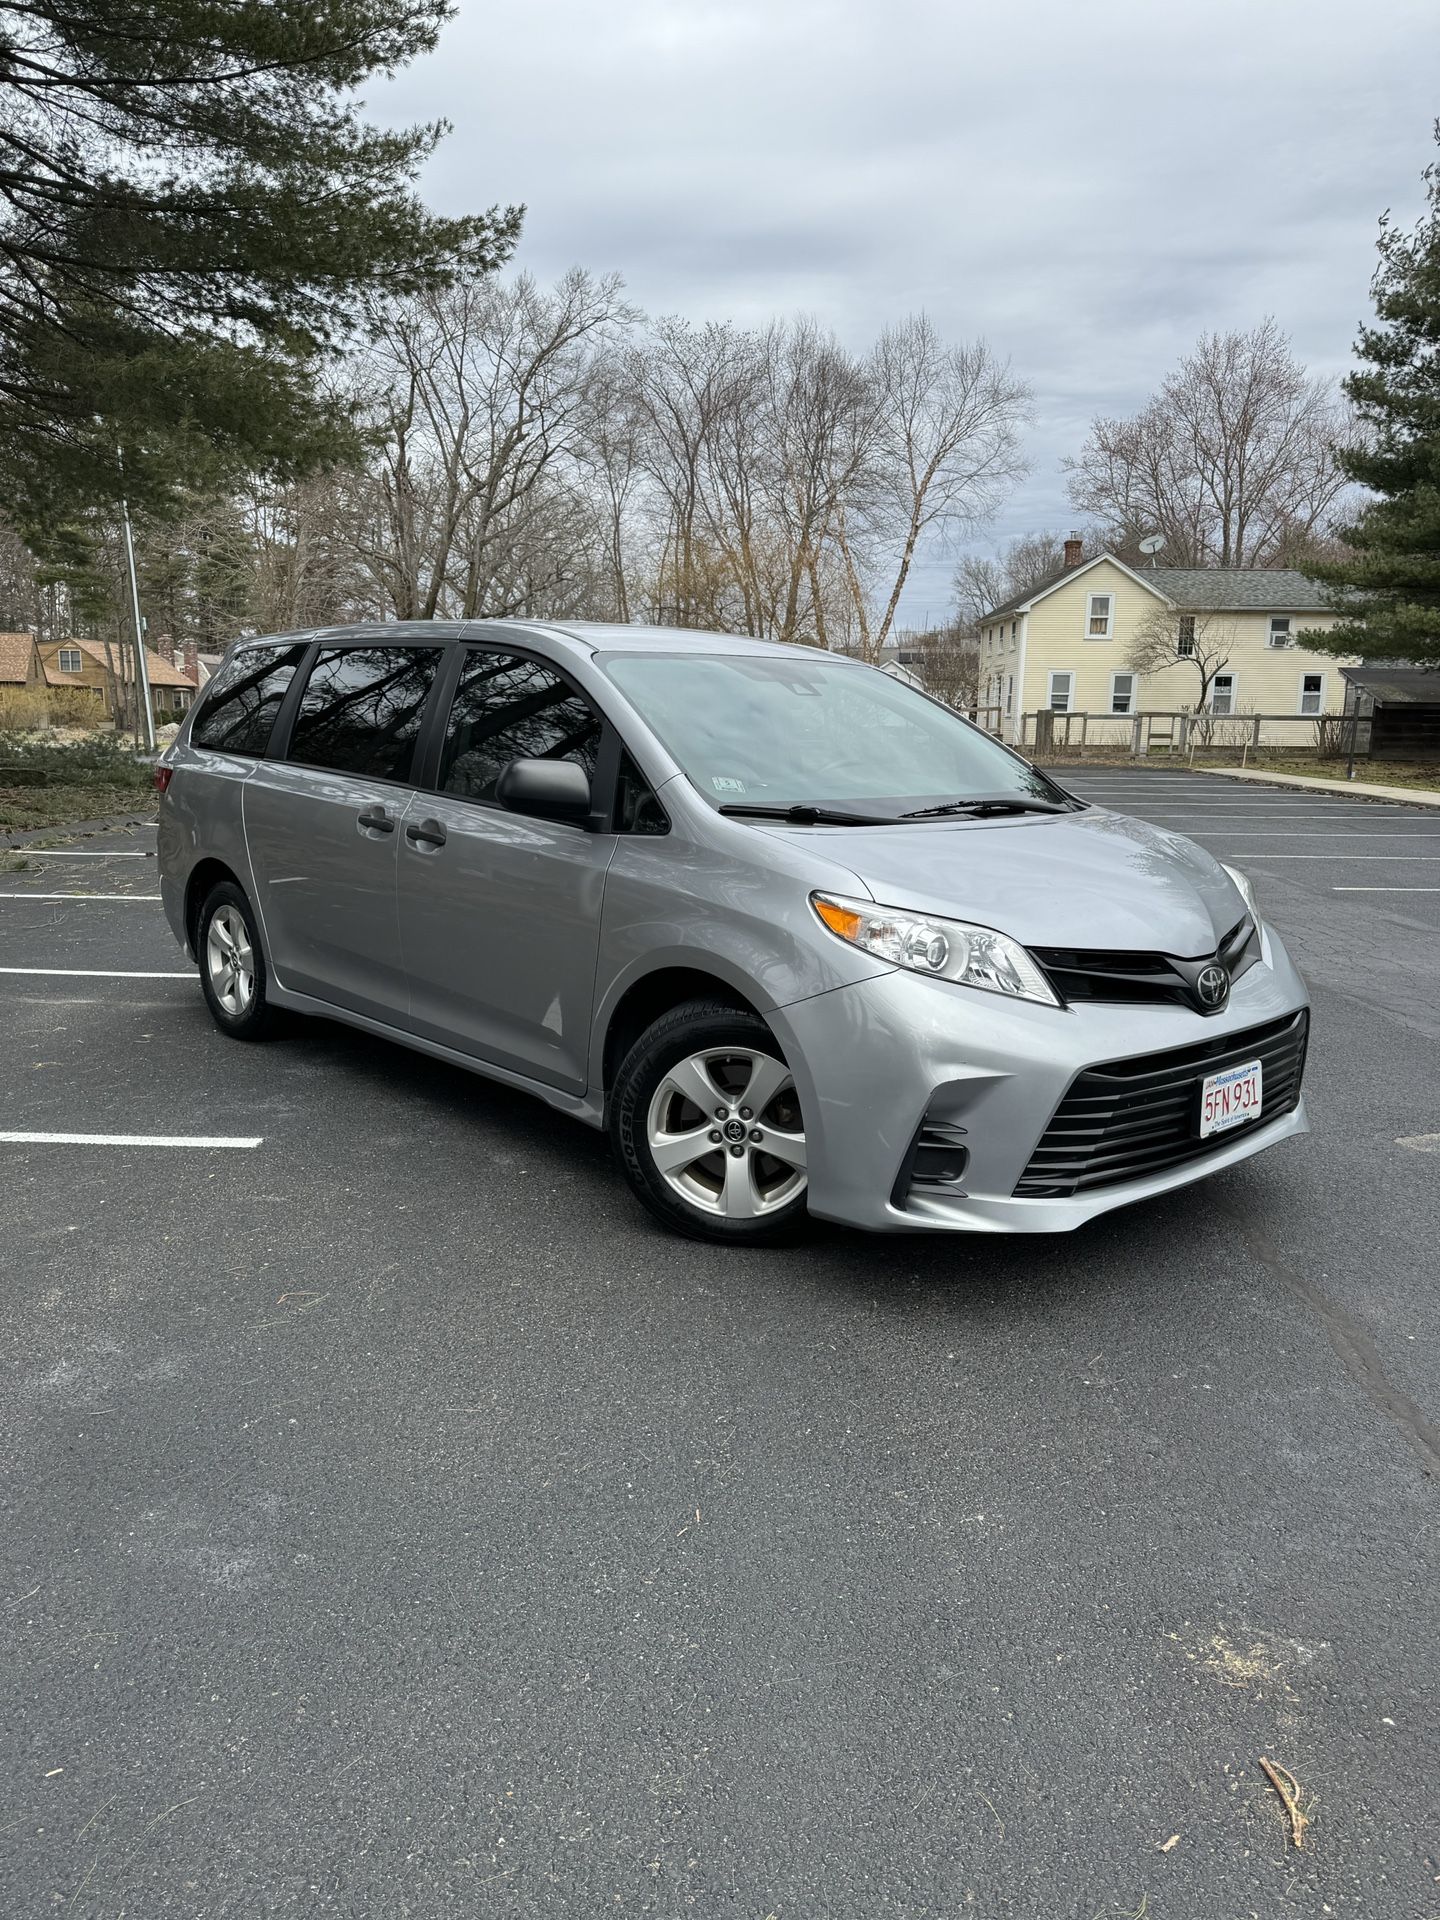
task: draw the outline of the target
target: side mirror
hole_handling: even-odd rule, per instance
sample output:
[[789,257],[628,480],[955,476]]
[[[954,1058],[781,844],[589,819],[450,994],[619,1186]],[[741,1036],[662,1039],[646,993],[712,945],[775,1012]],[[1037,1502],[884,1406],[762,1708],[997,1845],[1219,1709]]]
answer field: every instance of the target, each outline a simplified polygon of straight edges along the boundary
[[580,822],[587,821],[592,811],[590,780],[582,767],[574,761],[522,758],[508,764],[497,779],[495,797],[506,810],[542,818]]

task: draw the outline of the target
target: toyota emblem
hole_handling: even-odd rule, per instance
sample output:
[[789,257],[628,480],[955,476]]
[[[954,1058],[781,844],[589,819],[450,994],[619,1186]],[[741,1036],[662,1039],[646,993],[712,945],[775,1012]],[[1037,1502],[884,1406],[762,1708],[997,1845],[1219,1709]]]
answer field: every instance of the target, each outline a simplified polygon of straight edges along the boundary
[[1229,978],[1227,971],[1219,965],[1209,965],[1201,971],[1196,981],[1196,995],[1203,1008],[1214,1010],[1223,1006],[1228,996]]

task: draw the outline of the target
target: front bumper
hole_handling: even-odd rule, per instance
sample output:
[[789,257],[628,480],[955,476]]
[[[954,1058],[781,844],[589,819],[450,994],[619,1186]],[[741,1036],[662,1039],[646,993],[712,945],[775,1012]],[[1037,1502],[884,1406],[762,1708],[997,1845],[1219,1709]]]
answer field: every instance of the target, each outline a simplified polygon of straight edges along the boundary
[[[820,1217],[873,1231],[1067,1232],[1106,1211],[1191,1184],[1309,1128],[1303,1103],[1178,1166],[1064,1198],[1017,1198],[1014,1190],[1061,1099],[1078,1074],[1099,1064],[1230,1038],[1308,1007],[1304,986],[1283,948],[1269,928],[1262,930],[1262,959],[1238,978],[1224,1013],[1206,1018],[1177,1006],[1088,1002],[1061,1009],[1007,999],[898,970],[793,1004],[768,1016],[796,1078],[807,1130],[810,1212]],[[970,1159],[957,1186],[894,1192],[920,1123],[928,1118],[962,1128]]]

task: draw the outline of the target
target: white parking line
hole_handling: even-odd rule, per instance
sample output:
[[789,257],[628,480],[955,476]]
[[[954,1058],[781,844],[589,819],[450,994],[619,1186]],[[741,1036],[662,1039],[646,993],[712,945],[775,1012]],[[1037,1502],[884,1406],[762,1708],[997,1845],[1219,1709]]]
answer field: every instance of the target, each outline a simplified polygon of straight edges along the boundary
[[1440,893],[1440,887],[1371,886],[1349,886],[1332,886],[1331,891],[1358,892],[1401,893]]
[[1394,854],[1389,855],[1368,851],[1357,854],[1348,854],[1337,851],[1322,853],[1267,853],[1260,850],[1246,850],[1241,857],[1273,861],[1278,860],[1358,860],[1389,863],[1402,862],[1407,863],[1440,862],[1440,856],[1414,856]]
[[163,897],[158,894],[108,894],[69,892],[30,892],[17,890],[0,892],[0,899],[43,901],[72,900],[115,900],[149,902],[159,902]]
[[33,858],[49,858],[62,859],[85,858],[114,859],[119,858],[156,858],[155,852],[64,849],[48,849],[20,847],[5,850],[23,855],[26,859]]
[[58,1145],[222,1149],[254,1149],[263,1143],[263,1137],[213,1136],[182,1136],[127,1134],[90,1134],[51,1132],[0,1131],[0,1143]]
[[1381,830],[1371,833],[1364,832],[1350,833],[1343,830],[1288,830],[1268,831],[1261,829],[1217,828],[1209,831],[1209,837],[1256,837],[1277,838],[1300,837],[1357,838],[1401,838],[1411,843],[1415,838],[1440,837],[1440,833],[1433,829],[1413,834],[1397,830]]
[[169,979],[193,979],[193,974],[188,971],[154,971],[0,966],[0,975],[18,975],[52,977]]

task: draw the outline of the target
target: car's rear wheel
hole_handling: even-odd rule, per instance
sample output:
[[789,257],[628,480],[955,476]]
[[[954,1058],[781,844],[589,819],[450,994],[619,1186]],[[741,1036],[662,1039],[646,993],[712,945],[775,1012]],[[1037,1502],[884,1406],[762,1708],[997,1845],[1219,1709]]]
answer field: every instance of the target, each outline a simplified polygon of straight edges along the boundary
[[202,989],[212,1016],[223,1031],[236,1039],[257,1040],[273,1031],[274,1013],[268,1002],[264,960],[252,910],[243,890],[232,881],[220,882],[205,899],[197,923],[196,945]]
[[639,1037],[619,1069],[611,1105],[610,1130],[617,1154],[636,1195],[657,1218],[686,1236],[733,1243],[769,1244],[793,1237],[806,1218],[807,1163],[805,1134],[794,1079],[766,1025],[754,1014],[710,1002],[692,1002],[666,1013]]

